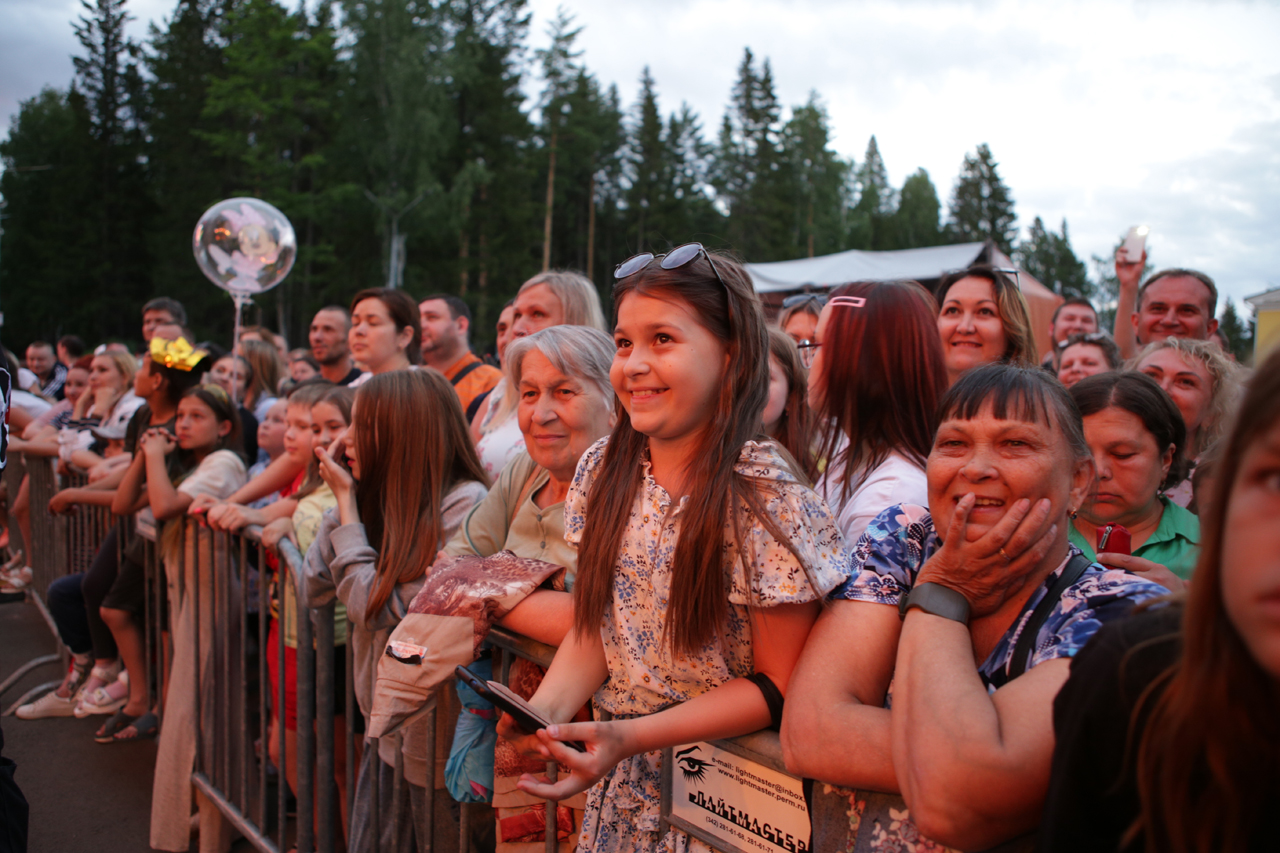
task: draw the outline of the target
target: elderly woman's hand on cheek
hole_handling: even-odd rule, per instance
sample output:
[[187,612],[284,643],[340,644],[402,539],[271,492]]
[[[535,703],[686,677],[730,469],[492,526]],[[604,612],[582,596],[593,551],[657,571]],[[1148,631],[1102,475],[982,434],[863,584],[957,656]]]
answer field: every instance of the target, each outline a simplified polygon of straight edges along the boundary
[[1025,498],[1015,501],[1003,518],[989,530],[971,541],[968,536],[968,517],[976,501],[975,494],[969,493],[960,499],[947,529],[943,532],[941,548],[924,563],[915,584],[938,583],[963,594],[970,604],[972,619],[995,612],[1006,601],[1018,593],[1047,554],[1058,535],[1057,524],[1050,521],[1051,503],[1046,497],[1034,503]]

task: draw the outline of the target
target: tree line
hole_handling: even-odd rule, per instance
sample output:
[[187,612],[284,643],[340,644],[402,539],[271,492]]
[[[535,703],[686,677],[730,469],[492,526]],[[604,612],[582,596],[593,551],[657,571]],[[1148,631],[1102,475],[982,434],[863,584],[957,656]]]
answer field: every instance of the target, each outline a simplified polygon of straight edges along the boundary
[[345,302],[358,288],[391,283],[418,295],[438,291],[460,294],[473,308],[478,340],[487,341],[501,307],[527,277],[550,266],[582,269],[607,293],[612,265],[628,255],[694,239],[752,261],[782,260],[852,249],[887,250],[991,239],[1047,285],[1066,295],[1093,293],[1084,266],[1071,249],[1065,220],[1056,232],[1036,218],[1020,244],[1013,198],[986,143],[965,157],[944,211],[936,187],[924,168],[892,187],[874,135],[860,163],[831,149],[829,116],[818,93],[786,110],[777,96],[770,62],[745,49],[720,127],[713,134],[687,104],[667,109],[647,68],[631,103],[587,69],[575,44],[580,31],[564,11],[551,23],[547,47],[530,51],[530,16],[524,0],[325,0],[291,10],[275,0],[184,0],[138,44],[125,36],[126,0],[82,0],[83,13],[73,25],[81,46],[72,82],[24,101],[0,150],[5,221],[0,246],[0,290],[13,344],[73,332],[91,340],[137,338],[139,305],[158,293],[182,299],[202,335],[230,335],[230,300],[201,276],[190,254],[191,233],[200,214],[218,199],[247,194],[269,201],[290,217],[298,236],[298,261],[285,283],[257,300],[258,318],[300,343],[312,313],[324,304]]

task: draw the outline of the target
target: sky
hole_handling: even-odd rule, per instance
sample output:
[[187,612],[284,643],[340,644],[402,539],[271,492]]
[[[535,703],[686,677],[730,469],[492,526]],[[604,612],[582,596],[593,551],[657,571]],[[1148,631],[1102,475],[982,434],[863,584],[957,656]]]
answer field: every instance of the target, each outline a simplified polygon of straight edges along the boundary
[[[790,108],[817,91],[830,114],[835,151],[860,162],[873,133],[894,185],[921,166],[928,171],[945,206],[965,154],[987,142],[1012,193],[1023,234],[1036,215],[1055,230],[1066,218],[1073,247],[1092,272],[1091,255],[1106,256],[1131,225],[1150,225],[1149,254],[1156,267],[1187,266],[1208,272],[1244,313],[1240,298],[1280,286],[1280,45],[1280,2],[1080,1],[1059,2],[894,0],[531,0],[533,48],[541,45],[559,6],[574,16],[585,65],[605,86],[617,83],[625,106],[635,105],[642,68],[650,67],[664,114],[687,102],[700,115],[707,139],[716,134],[745,48],[770,61],[780,102]],[[70,25],[80,10],[79,0],[0,0],[0,126],[44,86],[66,87],[73,73],[70,56],[79,49]],[[173,9],[174,0],[129,0],[136,39]]]

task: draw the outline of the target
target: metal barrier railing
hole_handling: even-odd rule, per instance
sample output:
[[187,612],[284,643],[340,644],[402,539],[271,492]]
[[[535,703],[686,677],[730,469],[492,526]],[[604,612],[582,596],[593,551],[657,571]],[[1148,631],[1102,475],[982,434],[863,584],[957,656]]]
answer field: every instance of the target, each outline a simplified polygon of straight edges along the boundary
[[[54,579],[86,567],[113,523],[118,524],[120,553],[139,535],[147,582],[144,632],[150,705],[160,710],[164,726],[188,726],[195,745],[195,761],[188,778],[199,795],[202,849],[226,848],[233,828],[262,853],[279,853],[294,847],[301,853],[328,853],[340,849],[334,728],[340,715],[344,726],[346,810],[350,815],[356,788],[356,701],[351,644],[335,658],[335,606],[308,608],[302,556],[289,540],[280,542],[278,590],[291,583],[297,598],[297,764],[296,817],[290,833],[286,773],[279,773],[273,793],[267,739],[273,713],[285,707],[285,631],[277,631],[277,644],[268,646],[270,600],[266,553],[255,526],[236,534],[213,531],[193,517],[169,523],[181,529],[163,530],[112,517],[105,508],[83,508],[71,517],[53,517],[43,510],[59,486],[52,459],[35,457],[4,472],[12,497],[24,471],[29,478],[33,542],[27,545],[34,576],[30,596],[54,628],[43,598]],[[474,808],[462,803],[455,844],[437,825],[438,749],[459,711],[450,690],[444,689],[425,718],[427,780],[424,809],[413,811],[418,850],[469,849]],[[507,685],[517,657],[548,667],[556,650],[496,626],[489,635],[496,679]],[[777,734],[765,732],[712,744],[774,772],[785,774]],[[400,836],[398,804],[407,785],[398,734],[396,738],[394,784],[390,791],[379,790],[376,775],[369,781],[372,814],[391,814],[392,836]],[[558,850],[557,803],[548,802],[545,809],[544,839],[547,852]],[[669,821],[673,763],[668,753],[663,781],[665,825]],[[267,655],[274,655],[280,677],[273,695],[269,685]],[[61,654],[38,660],[0,686],[0,692],[32,667],[66,658]],[[345,666],[345,694],[335,702],[336,666]],[[738,851],[744,848],[699,833],[715,850]],[[277,728],[276,755],[287,756],[284,719]],[[365,737],[364,749],[378,752],[378,740]],[[548,763],[548,777],[555,779],[556,764]],[[57,686],[54,681],[27,694]]]
[[[115,520],[108,508],[83,506],[66,516],[53,516],[46,510],[50,501],[60,488],[86,485],[88,481],[84,475],[73,474],[58,478],[56,458],[11,452],[3,476],[11,508],[9,530],[11,551],[23,550],[26,564],[32,568],[32,578],[27,587],[27,598],[41,613],[57,645],[57,652],[33,658],[8,676],[0,685],[0,696],[32,671],[52,663],[67,665],[67,653],[45,602],[50,584],[64,575],[86,569]],[[24,541],[12,509],[25,476],[27,480],[31,541]],[[10,714],[31,697],[57,686],[58,680],[36,685],[10,705],[5,714]]]

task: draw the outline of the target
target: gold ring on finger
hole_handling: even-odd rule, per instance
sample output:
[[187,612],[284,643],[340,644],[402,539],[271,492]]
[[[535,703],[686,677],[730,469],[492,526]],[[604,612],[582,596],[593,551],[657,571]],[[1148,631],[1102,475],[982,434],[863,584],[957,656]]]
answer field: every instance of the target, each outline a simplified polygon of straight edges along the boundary
[[1011,558],[1005,551],[1003,547],[1000,547],[998,553],[1001,555],[1007,565],[1011,562]]

